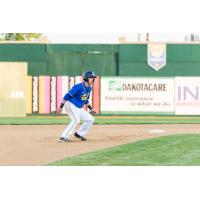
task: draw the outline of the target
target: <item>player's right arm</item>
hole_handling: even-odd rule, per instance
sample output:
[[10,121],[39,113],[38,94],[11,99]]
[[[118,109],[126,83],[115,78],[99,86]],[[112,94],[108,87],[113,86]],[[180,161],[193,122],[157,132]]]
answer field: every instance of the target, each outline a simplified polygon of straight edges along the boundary
[[74,85],[71,90],[67,93],[64,95],[66,96],[64,96],[59,108],[57,108],[57,112],[58,114],[61,113],[62,110],[64,106],[65,102],[72,98],[74,96],[75,96],[79,89],[77,85]]
[[59,113],[57,114],[61,113],[63,108],[66,101],[64,98],[61,103],[59,109],[58,107],[56,112]]
[[73,97],[68,93],[66,93],[65,96],[64,96],[59,108],[57,108],[57,112],[58,114],[61,113],[65,103],[67,101],[71,98]]

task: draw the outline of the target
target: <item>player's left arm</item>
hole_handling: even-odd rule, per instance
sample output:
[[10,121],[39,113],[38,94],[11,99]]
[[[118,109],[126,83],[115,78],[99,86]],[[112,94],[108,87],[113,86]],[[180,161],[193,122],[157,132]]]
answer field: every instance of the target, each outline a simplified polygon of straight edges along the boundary
[[91,114],[96,114],[96,112],[89,103],[89,101],[90,93],[89,96],[85,103],[85,104],[87,107],[88,108],[89,108]]
[[91,114],[96,114],[96,112],[89,103],[88,99],[85,104],[87,107],[88,108],[89,108]]

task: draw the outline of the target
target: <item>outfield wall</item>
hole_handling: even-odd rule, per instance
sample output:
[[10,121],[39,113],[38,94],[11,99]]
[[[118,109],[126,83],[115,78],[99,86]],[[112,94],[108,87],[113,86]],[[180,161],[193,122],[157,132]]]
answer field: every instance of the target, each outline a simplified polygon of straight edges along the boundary
[[[200,115],[200,77],[136,77],[98,77],[93,87],[91,95],[90,103],[99,114],[113,114],[120,115],[124,114],[139,115]],[[61,102],[63,97],[75,83],[80,83],[83,79],[79,76],[73,77],[63,76],[51,77],[47,76],[33,77],[28,76],[27,80],[29,83],[29,95],[27,99],[28,108],[27,113],[34,113],[47,114],[54,113]],[[32,84],[30,84],[30,80],[32,80]],[[30,112],[30,108],[32,108],[32,112]],[[63,109],[63,115],[65,112]]]
[[8,43],[10,44],[3,43],[5,44],[0,44],[0,61],[5,62],[28,62],[28,75],[33,76],[80,76],[85,70],[90,69],[95,71],[100,76],[138,76],[153,77],[168,76],[172,77],[179,76],[200,76],[200,44],[166,44],[166,66],[158,71],[153,70],[147,63],[147,44],[14,44]]
[[118,52],[118,45],[100,44],[13,44],[9,43],[9,44],[4,43],[0,45],[0,61],[19,62],[28,62],[28,75],[33,76],[80,76],[86,70],[90,69],[94,71],[101,76],[106,75],[113,76],[117,75],[116,53]]
[[[99,76],[95,84],[91,95],[92,97],[91,102],[97,113],[108,114],[154,114],[177,115],[200,115],[199,101],[200,53],[200,44],[166,44],[166,63],[164,67],[159,70],[154,70],[148,64],[147,54],[148,44],[55,44],[0,44],[0,62],[19,63],[27,63],[27,78],[25,84],[26,109],[26,114],[35,113],[45,113],[47,114],[55,112],[65,93],[76,83],[80,82],[82,73],[87,69],[91,69]],[[147,90],[141,87],[150,88],[152,84],[156,86],[160,84],[165,86],[167,91]],[[1,81],[3,85],[8,84],[2,75]],[[12,68],[8,68],[12,71]]]
[[[32,76],[28,76],[26,80],[26,84],[27,88],[26,89],[26,103],[27,101],[26,108],[26,113],[29,114],[35,113],[46,114],[55,113],[56,110],[60,105],[64,96],[72,87],[75,84],[82,82],[82,77],[80,76],[71,77],[67,76]],[[98,114],[100,114],[100,77],[98,76],[92,90],[90,97],[91,97],[89,101],[92,106],[94,107]],[[63,108],[62,114],[66,113],[64,109]]]

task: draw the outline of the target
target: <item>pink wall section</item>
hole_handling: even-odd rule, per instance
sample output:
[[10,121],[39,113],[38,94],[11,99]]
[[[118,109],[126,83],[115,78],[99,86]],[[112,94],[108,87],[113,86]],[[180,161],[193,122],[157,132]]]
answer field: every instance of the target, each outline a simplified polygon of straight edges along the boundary
[[[38,102],[39,106],[39,110],[34,112],[38,112],[42,114],[47,114],[51,113],[51,77],[49,76],[40,76],[38,80],[39,80],[39,87],[38,94],[39,100]],[[64,95],[69,91],[69,85],[70,87],[69,81],[70,83],[70,77],[66,76],[57,76],[56,79],[56,85],[54,86],[54,90],[56,89],[54,96],[54,108],[53,113],[55,110],[55,102],[57,108],[59,107]],[[92,103],[93,104],[92,106],[96,109],[97,113],[100,113],[100,81],[99,77],[98,77],[95,82],[92,93],[90,98],[93,98]],[[80,82],[82,81],[82,77],[76,77],[76,82]],[[65,111],[64,108],[62,113],[65,114]],[[75,77],[71,77],[72,82],[74,78]]]
[[44,114],[49,114],[50,112],[50,76],[40,76],[39,79],[39,113]]

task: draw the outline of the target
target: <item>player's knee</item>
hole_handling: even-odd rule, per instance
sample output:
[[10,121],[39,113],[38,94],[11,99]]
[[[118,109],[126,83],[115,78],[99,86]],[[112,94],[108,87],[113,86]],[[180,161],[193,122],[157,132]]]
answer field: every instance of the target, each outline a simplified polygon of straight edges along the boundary
[[80,123],[80,119],[76,119],[75,124],[77,127]]
[[80,119],[76,119],[72,120],[72,122],[74,125],[74,127],[78,126],[80,123]]
[[92,125],[95,121],[94,117],[91,117],[91,118],[90,122],[91,120],[91,123]]
[[85,120],[86,123],[90,125],[92,125],[94,123],[95,119],[91,116],[89,119]]

